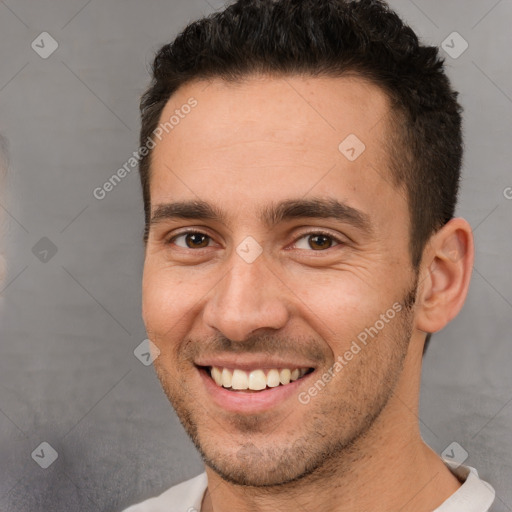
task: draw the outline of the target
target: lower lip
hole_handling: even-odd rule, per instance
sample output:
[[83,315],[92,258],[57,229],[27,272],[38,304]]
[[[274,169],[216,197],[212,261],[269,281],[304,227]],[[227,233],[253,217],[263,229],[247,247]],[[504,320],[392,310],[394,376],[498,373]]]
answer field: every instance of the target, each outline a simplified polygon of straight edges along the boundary
[[280,385],[274,388],[270,388],[257,392],[231,391],[216,384],[205,369],[199,368],[198,370],[207,392],[215,404],[226,411],[237,413],[253,414],[263,412],[273,408],[282,403],[289,398],[297,395],[298,388],[302,386],[315,372],[312,372],[286,385]]

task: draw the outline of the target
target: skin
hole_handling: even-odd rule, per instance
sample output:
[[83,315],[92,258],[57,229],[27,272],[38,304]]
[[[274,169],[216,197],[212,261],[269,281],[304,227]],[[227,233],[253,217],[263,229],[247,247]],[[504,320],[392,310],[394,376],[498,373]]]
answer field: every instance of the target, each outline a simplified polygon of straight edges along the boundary
[[[429,239],[419,270],[413,269],[408,248],[410,229],[405,191],[392,186],[385,148],[389,111],[388,98],[379,88],[356,77],[324,78],[252,76],[237,84],[217,80],[189,83],[173,94],[160,118],[167,119],[193,96],[199,104],[153,150],[151,188],[152,213],[167,203],[204,200],[222,213],[223,219],[161,218],[150,225],[143,276],[143,318],[150,338],[161,351],[154,364],[161,383],[183,425],[204,457],[209,484],[202,511],[332,510],[337,511],[432,511],[461,486],[458,481],[420,437],[417,414],[424,333],[440,330],[458,313],[466,297],[473,260],[472,230],[464,219],[453,219]],[[316,372],[280,405],[260,414],[241,414],[225,411],[210,400],[193,361],[200,356],[247,352],[308,360]],[[292,199],[336,199],[363,213],[368,222],[369,230],[341,218],[290,218],[268,226],[259,213],[265,208]],[[299,402],[297,394],[306,390],[349,349],[352,341],[397,303],[403,308],[307,405]],[[355,161],[349,161],[337,147],[350,134],[356,134],[367,148]],[[248,235],[261,245],[262,254],[249,264],[235,250]],[[208,235],[190,238],[182,234],[187,229]],[[321,231],[334,238],[314,238]]]

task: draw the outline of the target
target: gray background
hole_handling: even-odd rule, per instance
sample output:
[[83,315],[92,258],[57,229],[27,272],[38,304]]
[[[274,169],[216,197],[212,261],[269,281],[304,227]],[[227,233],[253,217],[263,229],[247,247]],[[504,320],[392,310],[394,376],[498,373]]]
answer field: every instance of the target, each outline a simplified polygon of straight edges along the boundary
[[[190,20],[221,7],[222,1],[204,0],[88,0],[49,1],[9,0],[0,1],[0,131],[9,141],[11,162],[1,203],[3,243],[8,270],[2,287],[0,382],[0,511],[115,511],[201,472],[202,464],[169,405],[152,370],[134,357],[134,349],[146,338],[140,312],[143,215],[138,179],[135,170],[101,201],[94,198],[92,191],[103,184],[137,149],[139,123],[138,100],[148,82],[147,68],[157,48],[175,36]],[[467,460],[497,491],[496,511],[512,511],[511,455],[512,383],[511,360],[512,302],[511,243],[512,200],[504,196],[512,185],[510,132],[512,115],[511,0],[398,0],[390,2],[426,41],[439,46],[453,30],[459,32],[470,46],[458,59],[446,56],[449,73],[465,107],[466,156],[459,214],[468,218],[476,234],[477,254],[470,295],[462,312],[452,324],[434,337],[425,359],[421,402],[421,429],[426,440],[439,454],[455,440],[470,454]],[[51,56],[43,60],[30,46],[42,31],[48,31],[60,46]],[[41,442],[48,442],[58,453],[57,461],[44,470],[30,456]]]

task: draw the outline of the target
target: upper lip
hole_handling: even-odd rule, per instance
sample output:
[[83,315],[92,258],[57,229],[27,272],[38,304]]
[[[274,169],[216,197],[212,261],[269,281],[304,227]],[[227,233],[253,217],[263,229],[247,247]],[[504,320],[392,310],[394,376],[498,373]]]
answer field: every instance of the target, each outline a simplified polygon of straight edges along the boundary
[[230,368],[248,371],[259,369],[279,369],[286,368],[290,369],[301,368],[315,368],[313,364],[307,362],[261,355],[245,355],[235,356],[232,355],[228,356],[218,356],[205,358],[203,359],[199,358],[193,362],[198,366],[205,367],[210,367],[214,366],[224,368]]

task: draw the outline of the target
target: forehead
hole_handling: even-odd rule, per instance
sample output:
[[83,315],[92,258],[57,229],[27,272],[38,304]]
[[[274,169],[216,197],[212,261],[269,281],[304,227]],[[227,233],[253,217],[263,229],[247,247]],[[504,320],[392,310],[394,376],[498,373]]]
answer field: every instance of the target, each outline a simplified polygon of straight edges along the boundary
[[[261,75],[230,83],[220,79],[190,83],[183,86],[170,98],[159,119],[162,125],[174,117],[172,124],[153,150],[151,188],[152,203],[186,198],[219,201],[219,194],[223,194],[225,207],[245,207],[252,201],[262,204],[270,198],[274,200],[305,196],[309,193],[347,199],[356,207],[379,208],[379,199],[386,195],[403,197],[391,185],[386,144],[389,127],[389,99],[380,88],[358,77],[273,77]],[[192,109],[185,106],[191,103],[192,97],[195,105]]]
[[356,76],[311,78],[294,76],[277,77],[264,75],[256,75],[237,82],[228,82],[218,78],[209,81],[193,82],[181,87],[169,100],[162,112],[160,120],[162,124],[179,114],[192,96],[198,102],[184,124],[181,113],[179,124],[171,128],[172,137],[166,137],[160,148],[164,149],[167,144],[179,146],[183,143],[191,143],[188,137],[192,129],[195,135],[193,143],[196,148],[220,151],[228,138],[233,144],[263,141],[296,145],[307,143],[306,149],[324,151],[328,148],[336,150],[342,136],[354,133],[367,140],[380,137],[385,129],[389,105],[388,97],[380,88]]

